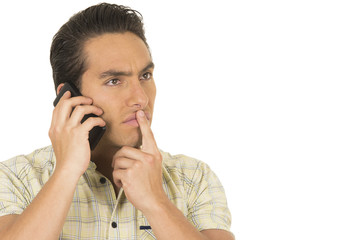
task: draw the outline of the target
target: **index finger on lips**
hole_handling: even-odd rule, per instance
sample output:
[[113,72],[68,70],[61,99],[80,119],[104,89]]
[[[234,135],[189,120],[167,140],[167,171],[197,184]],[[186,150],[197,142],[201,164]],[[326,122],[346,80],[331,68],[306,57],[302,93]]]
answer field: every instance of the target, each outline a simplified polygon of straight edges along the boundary
[[142,110],[139,110],[136,115],[137,115],[137,120],[140,126],[140,128],[142,135],[142,151],[150,153],[154,153],[153,152],[158,150],[156,142],[148,120],[145,114]]

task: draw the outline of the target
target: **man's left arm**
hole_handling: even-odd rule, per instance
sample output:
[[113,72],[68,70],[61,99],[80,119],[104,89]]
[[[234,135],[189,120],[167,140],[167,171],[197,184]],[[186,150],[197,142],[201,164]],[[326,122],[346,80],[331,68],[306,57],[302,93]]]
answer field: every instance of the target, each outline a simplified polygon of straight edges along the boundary
[[221,240],[231,240],[235,238],[230,232],[223,230],[213,229],[198,231],[188,220],[183,214],[168,198],[163,189],[162,180],[162,157],[159,151],[148,121],[144,115],[143,111],[137,111],[137,120],[140,126],[142,137],[142,149],[137,149],[129,147],[124,147],[115,154],[113,161],[113,179],[118,188],[122,187],[128,200],[138,209],[143,212],[151,226],[153,232],[158,239],[180,239]]

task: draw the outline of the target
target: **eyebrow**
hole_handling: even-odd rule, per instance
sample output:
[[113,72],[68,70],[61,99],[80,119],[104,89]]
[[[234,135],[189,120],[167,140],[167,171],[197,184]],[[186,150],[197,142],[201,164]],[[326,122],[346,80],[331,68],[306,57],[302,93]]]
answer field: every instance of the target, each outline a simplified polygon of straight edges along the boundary
[[[100,80],[101,79],[109,77],[127,76],[132,76],[132,72],[119,71],[112,69],[106,71],[101,73],[99,76]],[[155,63],[151,62],[139,72],[138,75],[145,71],[149,69],[154,68],[154,64]]]

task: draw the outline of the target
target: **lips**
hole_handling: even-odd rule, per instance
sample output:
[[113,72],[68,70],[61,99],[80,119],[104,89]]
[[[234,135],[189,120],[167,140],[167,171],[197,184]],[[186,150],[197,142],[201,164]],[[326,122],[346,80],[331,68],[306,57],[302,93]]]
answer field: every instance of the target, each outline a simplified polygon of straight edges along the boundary
[[[139,125],[137,120],[136,113],[132,113],[134,114],[129,115],[123,123],[129,125],[136,127],[140,126]],[[145,113],[146,117],[149,121],[150,119],[150,113],[146,112]]]

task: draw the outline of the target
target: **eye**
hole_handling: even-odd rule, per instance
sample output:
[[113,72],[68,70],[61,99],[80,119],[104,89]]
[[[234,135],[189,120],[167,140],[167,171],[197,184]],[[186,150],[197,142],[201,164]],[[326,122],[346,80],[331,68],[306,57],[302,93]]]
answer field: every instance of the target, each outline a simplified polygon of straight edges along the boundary
[[118,85],[122,82],[118,79],[117,78],[113,79],[112,79],[106,82],[106,85],[113,86]]
[[140,79],[141,80],[150,80],[152,78],[152,74],[153,73],[147,72],[143,74],[142,75]]

